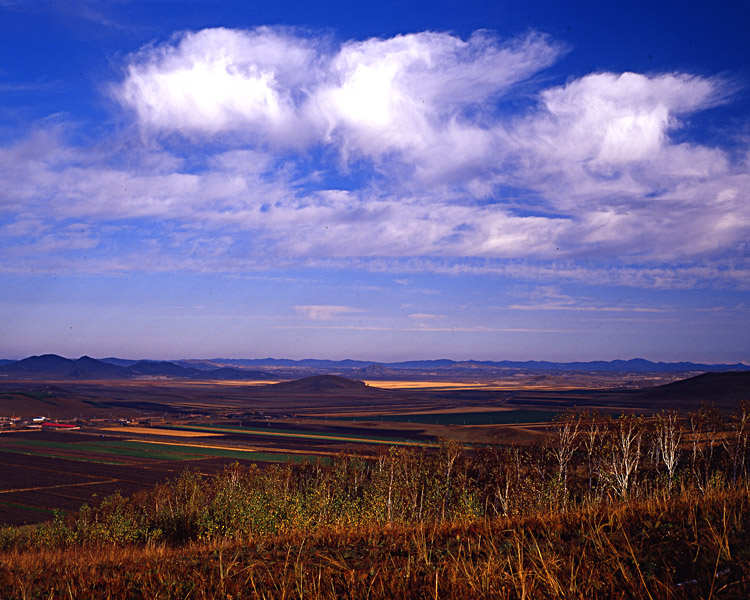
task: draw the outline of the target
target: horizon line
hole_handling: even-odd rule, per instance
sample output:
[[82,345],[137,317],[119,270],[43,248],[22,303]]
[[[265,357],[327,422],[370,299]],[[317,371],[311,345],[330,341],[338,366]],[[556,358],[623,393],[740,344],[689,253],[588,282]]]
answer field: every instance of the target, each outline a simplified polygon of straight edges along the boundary
[[168,362],[215,361],[227,360],[232,361],[283,361],[300,362],[313,361],[337,363],[348,362],[375,364],[398,364],[418,362],[443,362],[447,361],[455,363],[546,363],[561,364],[629,362],[642,361],[654,364],[661,364],[670,365],[687,363],[689,364],[725,366],[735,364],[750,367],[750,361],[739,360],[732,362],[708,362],[692,360],[675,360],[671,361],[646,359],[642,357],[607,359],[552,360],[548,359],[482,359],[422,358],[416,358],[397,360],[376,360],[356,358],[348,358],[340,359],[308,357],[299,359],[283,357],[279,358],[270,356],[255,358],[212,357],[208,358],[124,358],[112,355],[98,358],[85,354],[75,358],[68,357],[55,353],[49,352],[40,354],[34,354],[18,358],[4,358],[0,360],[20,361],[35,357],[54,356],[70,360],[78,360],[82,358],[91,358],[101,361],[110,359],[132,361]]

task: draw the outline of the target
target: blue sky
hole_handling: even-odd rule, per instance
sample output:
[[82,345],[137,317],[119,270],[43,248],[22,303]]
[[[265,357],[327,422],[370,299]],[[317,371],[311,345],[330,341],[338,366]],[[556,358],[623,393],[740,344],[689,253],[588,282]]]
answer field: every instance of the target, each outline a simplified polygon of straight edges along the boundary
[[9,359],[53,351],[66,356],[354,358],[387,361],[422,358],[587,360],[642,357],[654,360],[723,362],[750,361],[750,71],[746,43],[750,14],[749,2],[605,2],[114,2],[0,0],[0,311],[0,355]]

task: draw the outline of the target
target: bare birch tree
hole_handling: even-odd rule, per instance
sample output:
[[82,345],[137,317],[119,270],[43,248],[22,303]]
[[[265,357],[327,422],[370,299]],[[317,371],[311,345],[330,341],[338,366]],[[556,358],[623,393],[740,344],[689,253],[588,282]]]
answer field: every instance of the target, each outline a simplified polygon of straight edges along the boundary
[[655,417],[654,440],[658,454],[667,470],[668,480],[668,488],[671,491],[673,485],[676,468],[679,461],[679,449],[682,437],[678,413],[673,410],[663,410]]
[[567,498],[567,488],[568,468],[571,460],[578,446],[579,440],[580,415],[568,410],[562,418],[555,423],[556,428],[555,435],[555,442],[551,449],[558,468],[558,480],[562,485],[564,499]]
[[613,430],[613,436],[611,452],[610,469],[614,487],[622,497],[626,497],[635,483],[641,456],[641,446],[643,434],[643,424],[641,418],[628,414],[623,414],[617,421]]

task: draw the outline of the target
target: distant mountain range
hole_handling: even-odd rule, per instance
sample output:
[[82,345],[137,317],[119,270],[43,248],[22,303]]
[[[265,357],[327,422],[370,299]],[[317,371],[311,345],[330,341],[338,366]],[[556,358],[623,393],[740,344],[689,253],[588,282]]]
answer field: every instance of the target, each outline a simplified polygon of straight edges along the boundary
[[103,379],[169,378],[215,380],[276,379],[275,375],[265,372],[225,367],[209,369],[201,369],[191,366],[183,366],[173,362],[140,360],[130,361],[115,359],[98,360],[85,356],[75,360],[69,359],[53,354],[47,354],[9,362],[0,366],[0,378],[15,379],[46,379],[50,380]]
[[241,367],[296,367],[317,368],[322,370],[341,369],[358,369],[365,373],[376,371],[383,372],[401,370],[459,370],[472,371],[484,369],[511,369],[545,371],[623,372],[701,372],[750,371],[750,366],[742,363],[730,364],[710,364],[686,362],[669,363],[663,362],[654,362],[639,358],[628,360],[576,362],[524,361],[457,361],[446,359],[409,361],[389,363],[377,363],[350,359],[338,361],[315,359],[305,359],[301,360],[266,358],[262,359],[217,359],[198,361],[204,364],[220,364]]
[[[513,370],[551,372],[559,371],[638,373],[659,372],[711,372],[750,371],[750,364],[707,364],[687,362],[672,363],[654,362],[643,359],[560,363],[544,361],[458,361],[446,359],[381,363],[353,360],[338,361],[314,359],[299,360],[283,359],[217,359],[166,361],[130,360],[111,357],[98,360],[87,356],[72,360],[51,353],[15,361],[0,361],[0,378],[13,379],[114,379],[149,378],[235,380],[248,379],[283,379],[277,369],[305,369],[323,373],[342,372],[357,376],[385,376],[406,371],[429,371],[445,373],[467,374],[495,370]],[[263,366],[273,371],[264,371]]]

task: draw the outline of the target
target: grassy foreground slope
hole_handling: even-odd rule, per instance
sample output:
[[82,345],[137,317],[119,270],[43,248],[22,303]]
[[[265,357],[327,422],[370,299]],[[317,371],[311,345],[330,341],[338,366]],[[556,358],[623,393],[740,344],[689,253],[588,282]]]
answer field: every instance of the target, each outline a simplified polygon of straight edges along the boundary
[[81,600],[92,598],[386,598],[390,600],[416,598],[734,598],[750,596],[750,495],[746,486],[730,490],[714,490],[698,495],[691,493],[645,501],[618,502],[561,513],[548,512],[522,518],[504,518],[459,524],[320,529],[306,535],[301,532],[255,536],[239,541],[220,540],[174,547],[162,544],[141,546],[109,544],[77,548],[75,552],[60,548],[7,550],[0,555],[0,597],[11,599],[72,597]]

